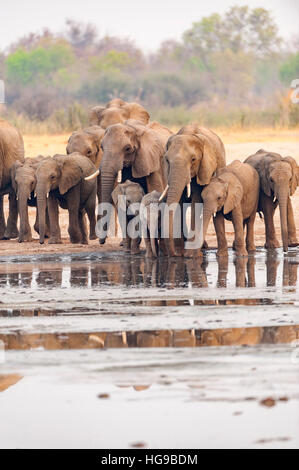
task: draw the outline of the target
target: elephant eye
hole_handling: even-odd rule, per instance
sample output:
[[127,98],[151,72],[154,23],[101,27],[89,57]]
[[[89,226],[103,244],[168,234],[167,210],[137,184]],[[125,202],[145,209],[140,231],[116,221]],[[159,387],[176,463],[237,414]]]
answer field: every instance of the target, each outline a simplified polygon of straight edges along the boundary
[[91,155],[92,151],[90,149],[88,150],[87,151],[87,155]]
[[196,161],[196,157],[193,157],[192,160],[192,162],[195,162]]
[[50,177],[52,180],[55,179],[55,175],[53,173]]
[[132,149],[130,145],[126,145],[128,146],[125,146],[124,151],[127,153],[131,152]]

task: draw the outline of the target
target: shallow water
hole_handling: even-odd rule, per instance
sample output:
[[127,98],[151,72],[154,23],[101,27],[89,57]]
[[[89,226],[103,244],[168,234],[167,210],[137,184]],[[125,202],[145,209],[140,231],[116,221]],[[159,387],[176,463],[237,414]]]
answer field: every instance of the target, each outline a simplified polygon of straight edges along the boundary
[[[298,447],[299,443],[299,282],[298,277],[299,249],[292,249],[286,257],[280,250],[268,253],[262,249],[247,259],[237,259],[230,251],[229,260],[218,260],[211,249],[201,263],[197,260],[147,260],[141,255],[133,257],[123,253],[85,253],[73,255],[44,255],[2,257],[0,264],[0,342],[5,350],[0,357],[0,422],[10,423],[0,433],[0,447],[29,447],[33,445],[52,447],[131,447],[137,439],[149,447],[276,447]],[[276,405],[270,408],[261,405],[261,400],[270,396]],[[65,416],[63,424],[58,427],[52,417]],[[35,417],[31,432],[26,432],[26,422]],[[116,427],[117,419],[132,425]],[[96,416],[107,431],[104,436]],[[195,424],[198,432],[194,435],[191,430]],[[131,417],[144,415],[144,420]]]

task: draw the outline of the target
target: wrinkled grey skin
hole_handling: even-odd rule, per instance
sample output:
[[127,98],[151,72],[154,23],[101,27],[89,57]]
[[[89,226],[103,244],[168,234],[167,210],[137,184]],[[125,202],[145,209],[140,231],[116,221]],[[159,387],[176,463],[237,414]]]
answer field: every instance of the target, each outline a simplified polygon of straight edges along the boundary
[[265,248],[276,248],[280,246],[276,236],[273,219],[275,210],[278,204],[280,211],[281,234],[284,252],[288,252],[288,247],[298,246],[298,241],[296,235],[296,229],[291,201],[290,196],[294,194],[299,183],[299,168],[295,160],[291,157],[282,157],[278,154],[261,149],[255,154],[250,156],[244,161],[256,169],[260,178],[260,187],[259,210],[264,213],[264,217],[266,236]]
[[140,215],[143,225],[145,229],[144,238],[146,249],[146,258],[155,258],[160,254],[161,250],[165,255],[166,253],[164,242],[161,238],[161,213],[159,209],[159,200],[161,196],[161,192],[155,190],[143,196],[141,203],[141,210]]
[[[128,231],[128,224],[134,219],[138,224],[139,214],[139,209],[141,201],[144,195],[144,192],[142,186],[127,179],[125,182],[116,186],[111,195],[115,206],[119,213],[122,212],[122,216],[125,220],[126,232],[126,236],[123,240],[123,245],[126,252],[131,252],[133,255],[139,252],[140,237],[134,238],[130,238]],[[138,206],[137,212],[131,213],[130,208],[131,204],[139,205]],[[125,196],[126,200],[122,200],[121,196]],[[137,206],[131,208],[134,210]]]
[[[24,145],[22,137],[18,130],[11,125],[11,124],[0,118],[0,239],[18,238],[17,222],[18,214],[16,197],[11,184],[11,178],[10,169],[16,161],[24,162]],[[3,197],[5,194],[9,194],[9,214],[6,227],[3,206]]]
[[90,223],[90,236],[94,237],[95,225],[96,183],[96,178],[86,181],[84,178],[95,173],[96,169],[94,165],[90,160],[78,153],[74,153],[70,155],[56,155],[43,160],[39,165],[36,171],[36,192],[39,217],[39,225],[40,243],[44,243],[46,224],[45,226],[46,207],[48,207],[50,226],[50,236],[49,243],[61,243],[61,236],[59,224],[58,205],[69,211],[69,232],[71,243],[88,243],[84,215],[86,210]]
[[[67,154],[78,152],[90,159],[97,169],[99,168],[100,164],[103,154],[101,147],[101,142],[105,132],[105,130],[99,126],[95,125],[90,127],[80,130],[73,132],[68,141],[66,149]],[[97,180],[97,193],[98,201],[100,204],[100,175],[98,175]]]
[[[190,197],[191,205],[191,226],[193,231],[195,227],[195,204],[201,202],[201,192],[204,186],[209,183],[216,170],[225,166],[226,162],[225,151],[224,146],[220,138],[211,130],[200,126],[196,124],[192,124],[183,127],[174,135],[169,138],[166,147],[166,151],[163,158],[163,167],[166,180],[169,187],[166,198],[166,203],[170,206],[173,204],[182,204],[188,201],[187,196],[186,186],[191,185],[191,193]],[[184,249],[184,240],[182,235],[180,239],[174,239],[173,234],[173,215],[170,211],[169,224],[169,238],[166,242],[169,256],[177,256],[196,257],[201,255],[200,249]],[[178,252],[175,246],[175,241],[180,249]]]
[[[161,162],[164,152],[164,147],[168,137],[173,133],[159,124],[145,126],[136,121],[129,120],[123,124],[115,124],[107,128],[102,141],[103,155],[100,168],[101,172],[101,202],[106,203],[111,203],[111,195],[115,185],[119,171],[122,171],[122,182],[129,178],[141,184],[145,183],[148,192],[155,190],[163,191],[164,183]],[[100,244],[105,243],[105,238],[100,238]]]
[[[18,203],[18,209],[20,220],[20,227],[18,241],[20,242],[32,241],[32,234],[28,214],[28,206],[33,207],[37,207],[37,201],[35,196],[36,180],[36,170],[40,162],[47,157],[42,156],[38,156],[35,158],[29,158],[25,159],[24,163],[18,162],[20,161],[15,162],[11,169],[11,181]],[[34,229],[37,233],[39,232],[38,221],[38,211],[36,211],[36,220],[34,225]],[[46,215],[46,237],[49,233],[48,222],[48,212]]]

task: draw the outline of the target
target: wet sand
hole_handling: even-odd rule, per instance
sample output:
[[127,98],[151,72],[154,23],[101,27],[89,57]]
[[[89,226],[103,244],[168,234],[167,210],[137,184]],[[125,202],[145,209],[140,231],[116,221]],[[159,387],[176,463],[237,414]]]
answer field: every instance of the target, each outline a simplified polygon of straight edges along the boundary
[[[121,251],[118,239],[111,239],[102,247],[96,239],[87,246],[69,244],[67,237],[67,214],[61,210],[61,222],[64,241],[63,245],[39,245],[36,233],[34,242],[18,244],[16,240],[0,241],[0,420],[0,448],[132,448],[136,446],[151,448],[299,448],[299,309],[298,280],[299,248],[292,248],[286,256],[281,249],[268,251],[263,248],[264,234],[263,222],[257,216],[256,231],[257,252],[247,259],[237,258],[230,248],[228,261],[216,259],[216,239],[211,225],[208,236],[209,249],[202,260],[145,260],[143,249],[140,255],[132,256]],[[258,138],[245,143],[227,134],[229,160],[251,153],[262,147],[293,155],[299,160],[298,143],[291,138],[260,143]],[[295,218],[299,218],[299,190],[293,198]],[[233,238],[232,225],[227,223],[227,238],[230,246]],[[280,239],[279,213],[274,219]],[[35,141],[25,143],[35,152]],[[55,140],[47,144],[51,154]],[[30,208],[30,218],[34,219],[34,211]]]

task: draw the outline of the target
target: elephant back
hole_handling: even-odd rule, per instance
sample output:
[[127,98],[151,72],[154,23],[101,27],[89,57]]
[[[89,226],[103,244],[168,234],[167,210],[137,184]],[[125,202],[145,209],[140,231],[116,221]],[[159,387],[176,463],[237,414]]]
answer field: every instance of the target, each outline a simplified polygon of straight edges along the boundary
[[20,133],[16,128],[6,121],[0,118],[0,172],[1,172],[0,176],[1,180],[0,185],[2,188],[10,183],[10,170],[13,165],[16,161],[24,162],[24,144],[23,139]]

